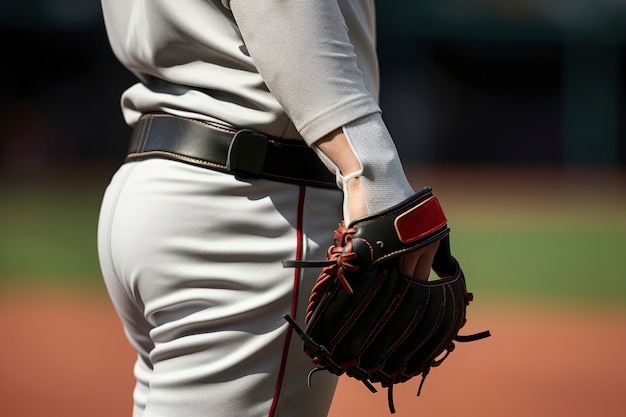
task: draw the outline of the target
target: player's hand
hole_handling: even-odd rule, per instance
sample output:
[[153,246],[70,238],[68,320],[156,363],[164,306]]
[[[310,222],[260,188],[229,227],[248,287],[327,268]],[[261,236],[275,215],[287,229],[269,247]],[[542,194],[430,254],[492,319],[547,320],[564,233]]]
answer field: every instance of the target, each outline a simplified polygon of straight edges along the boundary
[[[401,257],[400,266],[403,273],[414,278],[426,281],[428,280],[436,251],[439,245],[438,241],[421,249],[407,254]],[[349,198],[347,204],[349,215],[349,219],[356,219],[367,214],[366,208],[360,188],[360,179],[357,177],[350,180],[347,185],[348,192],[345,198]]]

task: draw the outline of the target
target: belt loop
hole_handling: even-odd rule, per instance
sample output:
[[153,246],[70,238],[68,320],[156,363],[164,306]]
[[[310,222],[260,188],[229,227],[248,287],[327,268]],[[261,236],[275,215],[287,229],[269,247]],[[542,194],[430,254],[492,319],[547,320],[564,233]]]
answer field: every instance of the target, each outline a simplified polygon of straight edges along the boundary
[[257,177],[262,172],[267,150],[269,138],[261,133],[248,129],[243,129],[236,132],[229,146],[226,164],[226,167],[229,172],[242,176],[252,176]]
[[152,124],[153,119],[153,115],[149,114],[145,119],[146,122],[142,123],[139,139],[138,145],[137,152],[143,152],[146,144],[147,140]]

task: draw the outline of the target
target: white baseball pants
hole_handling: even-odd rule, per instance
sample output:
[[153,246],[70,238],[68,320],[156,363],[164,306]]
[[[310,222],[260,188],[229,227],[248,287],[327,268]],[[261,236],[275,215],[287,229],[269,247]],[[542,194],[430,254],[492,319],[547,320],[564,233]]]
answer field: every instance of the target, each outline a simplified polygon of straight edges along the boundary
[[107,188],[102,205],[98,231],[99,256],[104,279],[112,301],[121,319],[128,339],[138,354],[135,366],[134,417],[315,417],[327,415],[337,378],[327,373],[315,373],[310,390],[307,386],[307,373],[314,367],[302,351],[302,343],[281,316],[292,313],[302,323],[310,290],[319,271],[316,267],[305,270],[283,268],[280,261],[288,259],[324,259],[341,216],[342,195],[340,191],[287,184],[260,179],[240,180],[231,175],[168,160],[151,159],[122,165]]

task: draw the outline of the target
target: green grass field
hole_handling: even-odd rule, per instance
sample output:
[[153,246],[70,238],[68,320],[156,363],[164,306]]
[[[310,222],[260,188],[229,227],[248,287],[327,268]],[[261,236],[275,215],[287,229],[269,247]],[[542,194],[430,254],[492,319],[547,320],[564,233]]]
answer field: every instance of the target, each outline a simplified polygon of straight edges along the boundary
[[102,182],[76,185],[59,182],[42,185],[4,184],[0,189],[0,285],[8,286],[39,285],[44,284],[100,285],[96,248],[96,227],[100,200],[102,193]]
[[[467,277],[470,290],[490,297],[561,302],[572,300],[614,305],[626,303],[626,281],[622,263],[626,255],[626,207],[622,198],[610,190],[604,190],[601,197],[588,198],[583,194],[560,196],[558,200],[545,201],[541,194],[535,198],[524,198],[522,207],[508,195],[501,195],[494,201],[484,201],[468,195],[458,183],[451,189],[441,187],[448,193],[442,200],[452,228],[453,253],[459,259]],[[95,180],[74,184],[59,182],[36,185],[5,183],[0,186],[0,287],[59,285],[68,285],[101,288],[96,252],[96,226],[100,200],[106,181]],[[530,183],[524,190],[533,189]]]

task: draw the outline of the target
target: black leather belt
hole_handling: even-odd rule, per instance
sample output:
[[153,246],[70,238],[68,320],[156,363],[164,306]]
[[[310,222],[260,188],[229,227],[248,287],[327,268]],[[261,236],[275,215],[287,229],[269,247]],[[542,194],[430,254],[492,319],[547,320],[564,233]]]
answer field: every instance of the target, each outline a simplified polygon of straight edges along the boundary
[[221,128],[196,120],[179,117],[167,114],[146,114],[140,119],[134,128],[126,161],[153,158],[162,158],[175,160],[235,175],[242,178],[253,178],[260,177],[277,181],[312,186],[337,189],[335,177],[308,146],[302,141],[273,138],[248,129],[235,131]]

